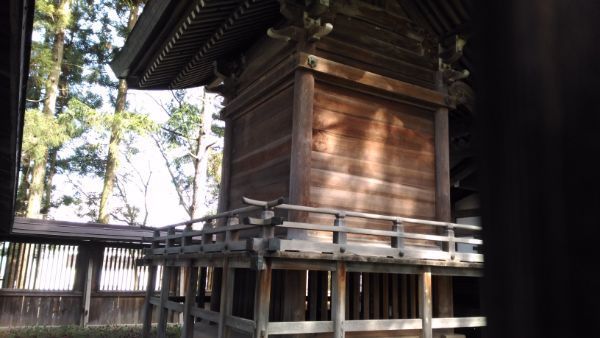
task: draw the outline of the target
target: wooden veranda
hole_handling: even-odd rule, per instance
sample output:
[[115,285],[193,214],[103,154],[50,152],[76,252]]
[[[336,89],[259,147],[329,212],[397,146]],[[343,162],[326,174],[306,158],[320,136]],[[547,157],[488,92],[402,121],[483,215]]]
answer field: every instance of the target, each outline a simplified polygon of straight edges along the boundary
[[[245,199],[246,207],[157,229],[153,238],[146,239],[152,243],[142,262],[150,267],[144,313],[144,331],[149,333],[153,308],[159,312],[158,334],[165,334],[167,316],[171,310],[183,314],[182,337],[273,337],[283,335],[314,334],[337,337],[354,336],[363,337],[367,334],[419,335],[426,338],[433,337],[434,330],[485,326],[484,317],[434,318],[432,307],[432,275],[481,277],[483,258],[481,253],[458,251],[457,242],[481,247],[483,241],[475,238],[481,227],[469,225],[284,204],[282,199],[269,202]],[[272,301],[281,286],[273,282],[276,270],[299,270],[308,273],[308,283],[297,296],[305,300],[304,321],[278,321]],[[205,279],[208,266],[221,270],[219,307],[213,311],[205,302]],[[333,219],[331,225],[287,221],[275,215],[281,211],[328,215]],[[331,233],[331,241],[308,241],[278,238],[274,235],[286,229]],[[168,292],[174,270],[185,270],[185,299],[171,298]],[[390,231],[346,227],[345,220],[358,218],[389,222]],[[386,245],[347,242],[347,236],[354,233],[385,238]],[[407,292],[407,275],[416,276],[418,293],[406,302],[399,302],[399,293]],[[438,235],[406,231],[403,224],[416,224],[439,229]],[[162,266],[162,292],[154,294],[158,266]],[[378,285],[373,288],[368,286],[375,276]],[[253,296],[240,297],[239,292],[250,292]],[[218,222],[226,222],[224,226],[216,226]],[[240,269],[250,273],[239,274]],[[167,235],[161,235],[160,231],[167,231]],[[328,272],[331,285],[328,289]]]

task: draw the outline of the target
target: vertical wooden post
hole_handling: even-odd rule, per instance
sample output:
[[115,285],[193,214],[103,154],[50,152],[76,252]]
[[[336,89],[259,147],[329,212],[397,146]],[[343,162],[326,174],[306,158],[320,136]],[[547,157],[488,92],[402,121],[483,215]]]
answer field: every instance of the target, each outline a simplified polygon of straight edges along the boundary
[[[171,281],[176,273],[176,268],[167,265],[167,261],[165,259],[163,270],[161,289],[159,311],[159,319],[157,329],[157,338],[166,338],[166,330],[168,318],[168,314],[169,310],[165,307],[168,300],[172,285]],[[168,249],[174,245],[174,240],[167,238],[165,242],[165,248]],[[170,228],[167,233],[167,236],[171,236],[175,234],[174,228]]]
[[[333,243],[338,244],[345,245],[347,242],[347,234],[344,232],[334,232],[333,237]],[[339,213],[336,217],[335,221],[334,222],[334,226],[342,226],[342,228],[345,224],[345,214],[343,213]]]
[[218,208],[218,212],[226,211],[229,207],[229,198],[230,176],[231,158],[232,136],[232,123],[231,119],[225,119],[224,141],[223,150],[223,155],[221,173],[221,179],[219,195]]
[[362,303],[363,319],[368,320],[366,319],[371,319],[370,312],[371,312],[370,305],[371,300],[370,289],[370,273],[362,273],[362,290],[363,296]]
[[336,265],[336,269],[332,279],[332,300],[331,304],[332,318],[334,329],[333,338],[345,338],[344,326],[345,316],[347,283],[346,278],[346,266],[344,262],[338,261]]
[[93,271],[95,266],[93,257],[88,257],[88,261],[85,281],[82,301],[83,305],[82,321],[81,322],[84,327],[88,325],[89,321],[89,314],[91,301],[92,285]]
[[[152,313],[153,307],[150,302],[156,288],[157,265],[152,261],[148,267],[148,276],[145,294],[143,309],[143,327],[142,336],[146,337],[150,335],[152,320]],[[158,242],[153,241],[151,245],[151,249],[154,249],[158,247]],[[160,236],[160,231],[154,231],[153,235],[154,239]]]
[[[449,124],[448,109],[444,107],[436,109],[435,116],[435,129],[436,187],[436,217],[438,221],[451,222],[450,180],[449,155]],[[436,308],[437,312],[440,317],[453,317],[453,312],[452,281],[452,276],[436,276]],[[448,251],[453,250],[447,245],[445,246]],[[443,235],[449,234],[444,231]]]
[[172,272],[172,267],[165,265],[163,267],[161,289],[159,311],[159,316],[157,328],[157,338],[166,338],[166,331],[168,316],[168,309],[166,308],[166,304],[168,300],[170,288]]
[[[313,111],[314,89],[315,85],[313,73],[309,70],[299,69],[295,71],[294,88],[294,98],[293,105],[291,158],[289,195],[291,204],[309,205],[310,200],[310,181],[313,125]],[[308,214],[295,212],[290,215],[290,219],[301,222],[307,221]],[[288,237],[295,238],[304,238],[304,232],[300,231],[288,232]]]
[[[230,207],[230,185],[231,165],[233,126],[233,121],[229,118],[225,120],[225,122],[223,153],[221,177],[218,206],[218,212],[224,212]],[[213,268],[212,279],[212,283],[213,287],[210,299],[210,309],[215,312],[219,307],[221,296],[221,291],[220,287],[222,279],[222,273],[221,269]],[[208,244],[209,240],[212,236],[202,236],[202,244]],[[218,234],[215,236],[217,241],[221,241],[225,239],[223,234]],[[224,220],[217,220],[217,226],[221,226],[225,225]]]
[[268,338],[268,334],[267,329],[269,320],[270,298],[271,294],[272,274],[271,262],[268,258],[265,263],[265,268],[262,270],[257,270],[256,275],[254,310],[254,320],[256,324],[256,329],[254,337],[259,338]]
[[[295,71],[292,128],[289,197],[289,202],[293,204],[308,205],[310,201],[310,180],[313,122],[314,76],[310,70],[299,69]],[[304,320],[305,314],[305,301],[306,271],[283,270],[285,284],[282,302],[284,306],[283,315],[284,320]],[[306,239],[306,230],[288,229],[287,238]],[[289,219],[295,221],[308,221],[308,213],[297,212],[290,212]]]
[[229,267],[229,262],[228,258],[225,258],[223,264],[221,282],[220,314],[219,318],[220,318],[218,330],[218,338],[226,338],[230,337],[231,330],[227,326],[225,322],[227,317],[232,314],[233,296],[234,283],[235,279],[234,269]]
[[425,271],[419,275],[420,307],[420,315],[422,322],[422,338],[433,338],[432,321],[432,300],[431,277],[431,272],[429,268],[425,268]]
[[183,316],[183,323],[181,331],[181,338],[193,338],[194,325],[195,319],[191,312],[192,309],[195,305],[195,299],[198,283],[198,267],[190,266],[186,267],[185,282],[185,298]]
[[[198,268],[192,265],[193,262],[190,260],[185,268],[181,268],[180,290],[184,295],[184,308],[180,318],[182,326],[181,331],[181,338],[192,338],[193,334],[195,318],[191,315],[191,311],[195,304],[195,297],[198,285]],[[181,244],[182,253],[185,246],[190,245],[192,241],[191,237],[182,237]],[[187,224],[184,230],[184,234],[188,233],[192,231],[192,224]]]
[[393,223],[392,230],[393,231],[397,233],[397,237],[391,237],[391,247],[394,248],[398,248],[399,250],[399,256],[403,256],[404,255],[405,243],[403,235],[404,235],[404,227],[403,223],[399,220],[395,220]]
[[92,243],[79,245],[77,261],[76,262],[76,274],[74,284],[74,290],[81,291],[82,294],[80,325],[83,326],[87,326],[89,322],[92,292],[98,287],[100,273],[102,266],[103,253],[104,247],[100,245],[95,245]]

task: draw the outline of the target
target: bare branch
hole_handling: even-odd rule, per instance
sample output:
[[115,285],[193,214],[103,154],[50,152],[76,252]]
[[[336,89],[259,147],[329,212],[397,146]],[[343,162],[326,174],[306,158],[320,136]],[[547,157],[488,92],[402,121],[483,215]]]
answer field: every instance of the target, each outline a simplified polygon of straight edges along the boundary
[[183,196],[183,192],[177,183],[176,176],[173,172],[172,167],[171,169],[170,163],[166,155],[166,151],[164,149],[161,145],[158,139],[154,135],[152,137],[156,144],[159,151],[165,162],[167,169],[172,180],[173,185],[177,193],[179,200],[180,205],[184,208],[191,218],[190,207],[186,203]]

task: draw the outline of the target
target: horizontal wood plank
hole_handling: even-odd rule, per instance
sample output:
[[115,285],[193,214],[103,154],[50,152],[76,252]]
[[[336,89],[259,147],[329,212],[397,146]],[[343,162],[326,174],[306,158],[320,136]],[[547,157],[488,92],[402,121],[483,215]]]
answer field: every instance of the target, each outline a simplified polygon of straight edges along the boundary
[[333,332],[333,321],[306,321],[302,322],[269,322],[267,327],[268,335],[283,334],[301,334],[318,333],[322,333]]

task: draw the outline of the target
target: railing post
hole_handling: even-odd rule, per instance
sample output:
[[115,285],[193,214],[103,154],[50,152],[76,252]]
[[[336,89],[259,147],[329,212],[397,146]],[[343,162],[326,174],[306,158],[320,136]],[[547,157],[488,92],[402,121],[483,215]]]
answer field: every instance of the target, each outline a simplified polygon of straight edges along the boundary
[[344,262],[338,261],[336,265],[336,269],[332,279],[332,295],[331,316],[333,323],[334,329],[333,338],[344,338],[345,336],[344,328],[346,301],[346,266]]
[[[337,231],[333,233],[333,243],[336,244],[345,245],[347,242],[347,236],[346,232],[341,231]],[[343,227],[345,226],[345,214],[344,212],[340,212],[336,214],[336,218],[334,222],[334,226]],[[345,251],[343,247],[339,248],[343,251]]]
[[447,235],[449,240],[448,243],[448,248],[450,260],[454,260],[456,255],[455,256],[456,250],[455,235],[454,226],[452,223],[448,223],[447,228]]
[[396,232],[397,236],[391,238],[391,247],[394,248],[398,248],[399,250],[399,256],[404,256],[404,250],[405,246],[403,234],[404,234],[404,226],[401,220],[394,220],[392,230]]
[[[275,233],[274,228],[272,222],[265,222],[262,227],[262,238],[267,240],[273,238]],[[270,209],[266,208],[260,214],[261,219],[265,220],[272,219],[275,215],[274,211]]]
[[[237,230],[231,231],[233,230],[227,230],[225,235],[225,239],[226,245],[225,249],[228,250],[228,248],[227,244],[228,244],[239,239],[238,231]],[[240,224],[239,217],[236,215],[233,216],[228,218],[227,221],[227,226],[231,226]]]
[[[144,305],[143,312],[143,327],[142,336],[147,337],[150,335],[152,320],[152,313],[153,307],[150,301],[155,291],[156,283],[157,265],[154,264],[154,262],[150,262],[148,268],[148,277],[145,295]],[[150,250],[155,249],[158,247],[157,239],[160,235],[160,231],[154,231]]]
[[429,267],[425,267],[423,272],[419,275],[420,307],[420,314],[422,322],[422,338],[433,338],[432,321],[432,292],[431,275],[431,271]]
[[212,243],[212,239],[213,235],[204,233],[205,230],[209,230],[211,228],[212,222],[210,221],[206,221],[203,226],[203,233],[201,237],[201,242],[202,246]]

